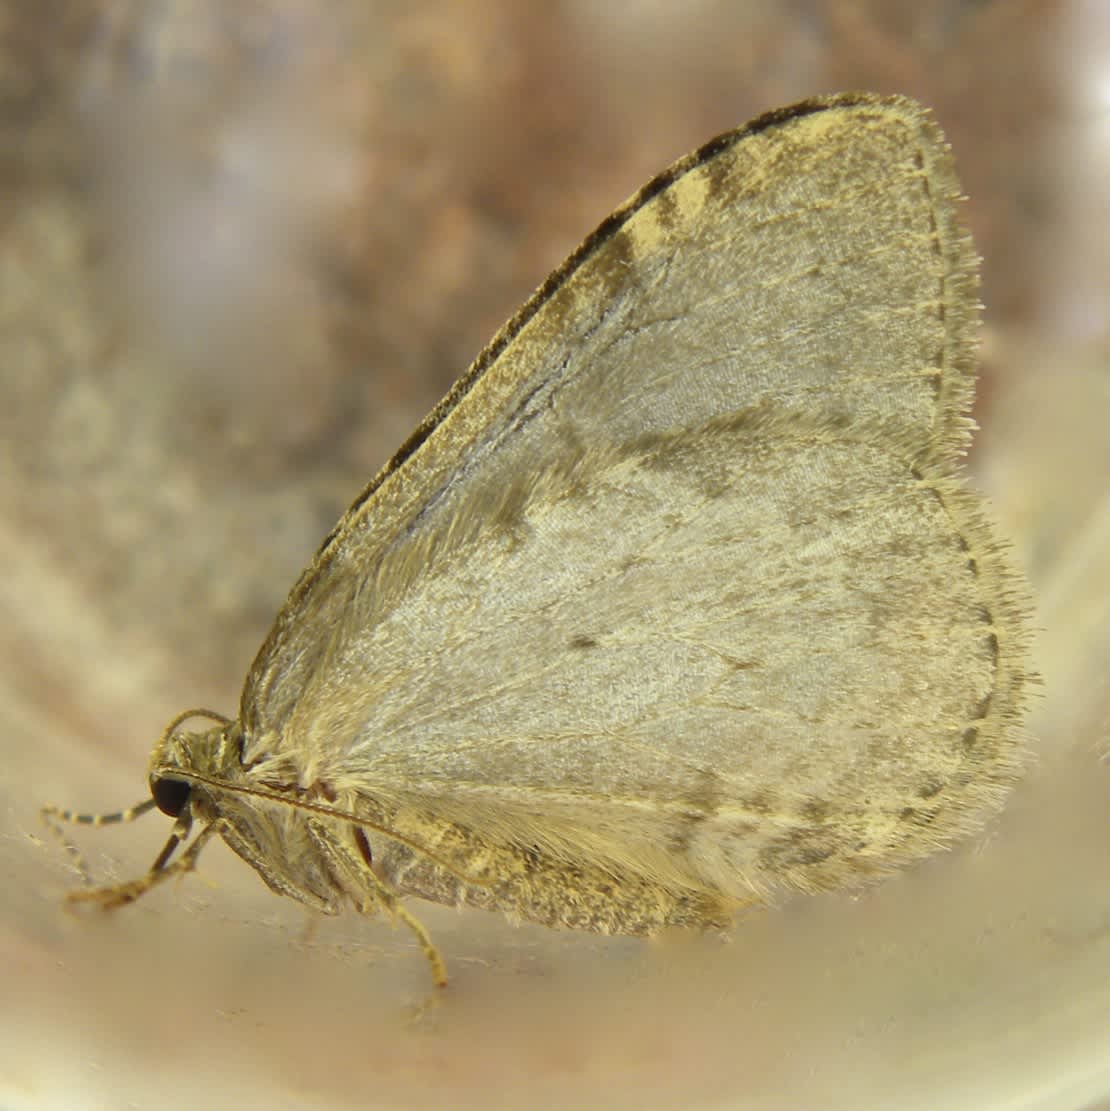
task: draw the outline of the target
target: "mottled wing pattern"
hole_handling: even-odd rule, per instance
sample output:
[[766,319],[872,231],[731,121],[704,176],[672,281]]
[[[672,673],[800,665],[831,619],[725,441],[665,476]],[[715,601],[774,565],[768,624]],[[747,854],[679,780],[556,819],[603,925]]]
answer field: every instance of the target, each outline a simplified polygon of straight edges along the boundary
[[488,843],[532,847],[559,860],[589,859],[620,873],[742,897],[776,882],[800,888],[834,887],[887,870],[949,841],[1001,794],[1016,765],[1015,716],[1024,680],[1022,606],[975,498],[961,486],[957,461],[968,439],[976,315],[974,254],[957,221],[957,188],[948,153],[930,120],[910,101],[853,96],[806,103],[718,139],[660,176],[612,216],[521,310],[344,518],[291,595],[248,679],[241,708],[247,755],[258,776],[450,821]]

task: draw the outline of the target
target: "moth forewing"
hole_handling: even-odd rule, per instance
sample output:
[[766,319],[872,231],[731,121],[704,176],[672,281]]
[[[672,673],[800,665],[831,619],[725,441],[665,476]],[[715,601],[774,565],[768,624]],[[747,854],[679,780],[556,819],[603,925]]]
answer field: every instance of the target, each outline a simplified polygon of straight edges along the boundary
[[515,315],[345,515],[292,591],[246,678],[238,722],[167,744],[152,765],[152,785],[186,781],[192,808],[276,889],[324,910],[382,905],[413,927],[440,978],[439,955],[397,896],[476,905],[553,926],[645,935],[668,925],[715,926],[776,891],[850,889],[944,847],[982,820],[1016,776],[1027,673],[1026,594],[960,472],[973,389],[977,260],[959,217],[959,191],[948,149],[926,112],[906,98],[850,94],[784,108],[709,143],[658,176],[604,222]]

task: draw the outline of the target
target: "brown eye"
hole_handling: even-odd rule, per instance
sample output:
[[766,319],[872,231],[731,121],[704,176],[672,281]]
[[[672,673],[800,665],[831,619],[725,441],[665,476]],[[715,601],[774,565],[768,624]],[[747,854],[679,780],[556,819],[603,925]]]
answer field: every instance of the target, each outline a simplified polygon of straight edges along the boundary
[[189,784],[183,781],[165,778],[158,778],[151,781],[150,788],[153,799],[159,810],[165,814],[175,818],[179,817],[189,798],[191,788]]

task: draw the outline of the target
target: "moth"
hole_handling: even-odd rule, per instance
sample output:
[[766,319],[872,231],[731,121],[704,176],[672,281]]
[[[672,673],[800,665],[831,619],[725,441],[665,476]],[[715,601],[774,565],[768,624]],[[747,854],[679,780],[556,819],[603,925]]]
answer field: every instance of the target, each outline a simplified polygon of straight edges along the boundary
[[600,225],[519,310],[351,506],[292,590],[248,674],[235,718],[201,710],[176,717],[152,750],[148,802],[100,818],[47,807],[48,819],[104,823],[159,809],[175,821],[167,844],[147,873],[132,882],[75,891],[69,898],[115,908],[195,865],[203,846],[219,836],[275,890],[322,912],[386,910],[414,931],[441,985],[446,965],[405,897],[484,908],[553,927],[647,936],[668,927],[724,928],[739,911],[784,893],[851,890],[952,844],[998,806],[1018,773],[1028,654],[1025,590],[962,474],[975,372],[976,267],[949,150],[928,113],[907,98],[849,94],[803,101],[716,138],[655,177]]

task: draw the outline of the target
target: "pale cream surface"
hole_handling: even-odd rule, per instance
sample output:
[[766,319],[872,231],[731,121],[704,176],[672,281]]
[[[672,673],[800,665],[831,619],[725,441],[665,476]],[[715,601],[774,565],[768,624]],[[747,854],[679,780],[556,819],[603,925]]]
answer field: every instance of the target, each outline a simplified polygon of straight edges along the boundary
[[[216,845],[205,854],[201,875],[110,918],[69,919],[58,905],[75,878],[36,822],[41,801],[110,809],[139,799],[146,751],[167,717],[190,700],[233,709],[241,673],[207,677],[154,605],[141,614],[142,632],[122,618],[112,577],[90,584],[69,574],[82,546],[55,509],[4,516],[0,695],[3,1002],[0,1008],[0,1102],[10,1107],[235,1106],[264,1101],[271,1107],[492,1105],[778,1107],[1093,1106],[1110,1091],[1105,1033],[1110,1026],[1110,898],[1106,872],[1110,638],[1106,429],[1110,418],[1105,362],[1059,368],[1048,353],[1025,350],[995,382],[990,421],[977,442],[976,467],[1038,591],[1036,663],[1045,683],[1028,725],[1035,762],[1003,813],[983,835],[854,900],[824,896],[799,900],[736,925],[729,944],[685,935],[648,943],[511,927],[496,915],[423,906],[420,912],[451,962],[452,988],[427,1010],[427,969],[408,934],[352,917],[310,925],[301,909],[268,893],[250,870]],[[98,876],[129,879],[153,859],[169,824],[152,815],[128,831],[77,831]],[[144,429],[94,419],[113,394],[89,386],[70,397],[46,446],[57,457],[104,427],[108,444],[143,444]],[[175,590],[175,562],[206,521],[168,514],[150,547],[151,573]],[[19,226],[25,255],[44,271],[66,251],[42,216],[46,198]],[[36,475],[4,466],[4,505],[15,506]],[[284,568],[258,623],[275,607],[296,566]],[[192,506],[187,471],[163,495]],[[61,338],[80,349],[70,322]],[[24,431],[9,425],[7,447]]]

